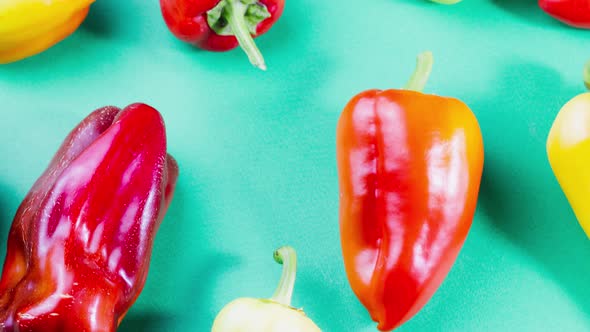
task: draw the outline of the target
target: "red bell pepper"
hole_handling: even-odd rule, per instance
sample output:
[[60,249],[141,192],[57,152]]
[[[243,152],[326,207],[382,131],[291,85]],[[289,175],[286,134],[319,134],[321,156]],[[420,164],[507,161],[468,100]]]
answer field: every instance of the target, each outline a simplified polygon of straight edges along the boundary
[[160,0],[161,9],[165,21],[170,30],[178,38],[208,51],[226,51],[236,48],[239,44],[248,56],[251,63],[262,70],[266,70],[266,65],[262,55],[254,43],[253,37],[257,37],[267,32],[280,17],[284,8],[284,0]]
[[428,301],[443,281],[453,264],[468,234],[476,206],[483,165],[483,145],[481,132],[475,116],[466,105],[459,100],[420,93],[430,71],[432,59],[430,53],[420,55],[417,71],[404,90],[369,90],[356,95],[343,110],[337,126],[337,156],[340,190],[340,219],[341,241],[346,272],[353,291],[367,309],[381,331],[388,331],[398,327],[418,312]]
[[539,0],[539,6],[548,14],[568,25],[579,28],[590,29],[590,0]]
[[178,173],[176,162],[166,151],[166,136],[163,120],[156,110],[144,104],[133,104],[123,110],[113,107],[106,107],[93,112],[70,133],[41,177],[37,180],[17,211],[8,238],[7,254],[0,282],[0,330],[27,332],[114,331],[140,293],[146,280],[154,237],[172,197]]

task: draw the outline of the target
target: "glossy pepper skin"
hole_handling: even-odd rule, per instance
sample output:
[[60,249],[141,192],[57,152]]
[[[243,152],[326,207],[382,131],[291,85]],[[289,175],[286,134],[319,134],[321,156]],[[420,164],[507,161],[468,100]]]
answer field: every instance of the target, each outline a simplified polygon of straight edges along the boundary
[[553,17],[566,24],[577,28],[590,29],[590,0],[539,0],[539,7]]
[[67,37],[76,30],[86,17],[90,6],[95,0],[5,0],[0,2],[0,64],[12,62],[34,55],[43,51]]
[[[443,281],[453,264],[468,234],[476,206],[484,159],[482,137],[476,117],[465,104],[456,99],[423,94],[417,91],[397,90],[369,90],[356,95],[344,108],[337,125],[337,156],[340,190],[340,219],[341,241],[346,272],[352,289],[382,331],[389,331],[398,327],[415,315],[428,301]],[[408,87],[422,86],[430,68],[421,68],[432,59],[428,52],[419,57],[419,68]]]
[[144,104],[133,104],[123,110],[113,107],[102,108],[90,114],[67,137],[46,170],[36,182],[18,209],[8,237],[7,254],[0,281],[0,330],[26,332],[114,331],[140,293],[146,280],[154,237],[172,197],[178,172],[174,159],[166,153],[166,136],[163,120],[156,110]]
[[284,0],[160,0],[163,17],[171,32],[179,39],[203,49],[218,52],[232,50],[240,44],[254,65],[264,70],[266,66],[263,59],[252,38],[266,33],[281,16],[284,8]]
[[[546,144],[547,152],[550,165],[575,214],[578,221],[589,238],[590,236],[590,207],[587,202],[590,195],[590,173],[587,168],[590,163],[590,93],[582,93],[566,103],[558,113],[551,127]],[[590,90],[590,61],[584,70],[585,86]]]
[[214,321],[211,332],[248,332],[252,331],[261,332],[317,332],[321,331],[313,321],[304,314],[303,310],[293,308],[290,304],[296,276],[296,251],[291,247],[285,246],[276,250],[274,254],[274,260],[283,265],[283,272],[276,291],[270,299],[240,298],[232,301],[221,310]]

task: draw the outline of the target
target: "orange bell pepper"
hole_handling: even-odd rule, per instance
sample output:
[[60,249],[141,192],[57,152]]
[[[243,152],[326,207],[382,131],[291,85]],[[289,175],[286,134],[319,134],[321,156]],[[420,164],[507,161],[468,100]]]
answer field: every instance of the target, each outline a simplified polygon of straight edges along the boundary
[[0,64],[13,62],[39,53],[54,45],[68,36],[76,30],[86,17],[90,6],[95,0],[1,0],[0,5]]
[[470,229],[476,206],[484,160],[483,139],[477,119],[467,105],[456,99],[420,93],[431,70],[432,57],[429,52],[419,56],[417,70],[404,90],[368,90],[357,95],[347,104],[340,117],[337,128],[337,156],[340,190],[340,227],[344,264],[351,287],[381,331],[389,331],[398,327],[415,315],[429,300],[446,277],[460,251]]

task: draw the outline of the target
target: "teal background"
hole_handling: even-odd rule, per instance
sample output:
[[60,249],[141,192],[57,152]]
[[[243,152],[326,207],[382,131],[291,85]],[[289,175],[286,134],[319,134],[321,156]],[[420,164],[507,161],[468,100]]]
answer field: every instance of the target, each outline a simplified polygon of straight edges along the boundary
[[589,32],[568,28],[542,13],[533,0],[467,0],[455,6],[442,6],[419,0],[288,0],[283,17],[270,32],[256,40],[270,67],[266,74],[251,67],[240,50],[220,54],[196,50],[175,39],[164,26],[157,0],[97,0],[82,27],[68,39],[38,56],[0,67],[0,150],[3,156],[0,166],[0,255],[4,257],[7,232],[18,205],[70,129],[93,109],[109,104],[123,106],[140,100],[161,110],[167,125],[169,150],[179,162],[181,173],[175,198],[156,239],[150,273],[144,290],[119,331],[208,331],[218,310],[236,297],[270,297],[282,270],[272,259],[272,250],[287,243],[297,248],[299,256],[299,270],[293,305],[300,306],[325,331],[375,331],[374,325],[350,289],[345,276],[340,249],[338,221],[338,188],[335,155],[335,127],[340,111],[353,95],[370,88],[401,88],[413,70],[417,52],[433,50],[436,64],[426,91],[459,98],[471,107],[481,123],[485,144],[485,164],[478,207],[471,232],[454,267],[429,304],[398,331],[590,331],[590,245],[551,172],[545,153],[545,137],[560,106],[583,90],[581,68],[589,56]]

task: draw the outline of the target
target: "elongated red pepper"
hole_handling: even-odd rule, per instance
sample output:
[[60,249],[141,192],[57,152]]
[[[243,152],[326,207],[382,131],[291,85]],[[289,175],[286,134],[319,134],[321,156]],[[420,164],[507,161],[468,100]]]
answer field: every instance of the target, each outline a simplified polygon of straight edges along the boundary
[[239,44],[248,56],[251,63],[262,70],[266,70],[266,65],[262,55],[255,44],[253,38],[266,33],[282,14],[284,7],[284,0],[160,0],[161,8],[164,19],[170,30],[178,38],[208,51],[226,51],[236,48]]
[[156,110],[144,104],[133,104],[123,110],[113,107],[106,107],[93,112],[69,134],[46,170],[33,186],[16,213],[9,235],[7,253],[0,283],[0,330],[25,332],[114,331],[140,293],[146,280],[154,237],[172,197],[178,173],[176,162],[166,151],[166,138],[163,120]]
[[539,6],[548,14],[568,25],[579,28],[590,29],[590,0],[539,0]]
[[408,90],[421,90],[430,71],[432,61],[430,53],[420,55],[417,71],[405,90],[368,90],[354,97],[343,110],[337,126],[337,155],[340,189],[340,215],[341,241],[346,272],[353,291],[367,309],[380,330],[388,331],[398,327],[418,312],[428,301],[443,281],[458,255],[470,228],[476,205],[483,165],[483,148],[482,137],[476,117],[465,104],[456,99],[441,97]]

